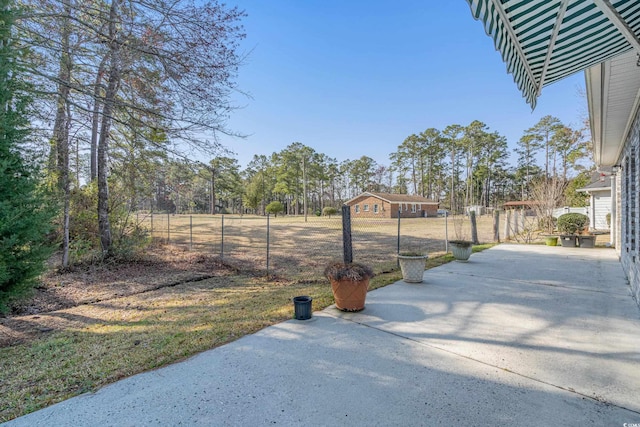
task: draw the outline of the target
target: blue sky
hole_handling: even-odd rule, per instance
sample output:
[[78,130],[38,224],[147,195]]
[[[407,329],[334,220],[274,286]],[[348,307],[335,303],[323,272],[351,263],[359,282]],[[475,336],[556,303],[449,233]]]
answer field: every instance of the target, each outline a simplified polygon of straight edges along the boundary
[[432,127],[442,130],[449,124],[467,125],[474,120],[480,120],[507,138],[510,148],[514,147],[524,131],[546,115],[556,116],[566,124],[577,128],[586,114],[586,103],[579,91],[585,87],[582,72],[544,88],[535,111],[526,103],[480,22],[473,19],[466,0],[381,1],[293,0],[234,0],[227,3],[245,10],[248,15],[243,21],[247,36],[241,47],[248,55],[237,79],[240,89],[250,94],[252,99],[236,96],[235,103],[244,107],[233,113],[228,125],[232,130],[249,136],[244,139],[222,136],[219,141],[234,152],[243,168],[257,154],[269,155],[284,148],[292,142],[300,142],[339,161],[368,155],[380,164],[389,165],[388,157],[406,137]]

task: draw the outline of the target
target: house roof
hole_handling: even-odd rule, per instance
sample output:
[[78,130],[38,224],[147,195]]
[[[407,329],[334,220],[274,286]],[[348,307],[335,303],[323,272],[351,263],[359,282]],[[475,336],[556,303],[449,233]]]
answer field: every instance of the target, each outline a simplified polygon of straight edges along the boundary
[[439,204],[439,202],[420,196],[403,194],[383,193],[365,192],[345,202],[345,204],[349,204],[354,201],[363,197],[374,197],[392,204],[397,203],[404,203],[435,204]]
[[602,181],[599,176],[598,179],[593,181],[589,184],[582,188],[576,189],[576,191],[585,192],[604,191],[611,190],[611,181],[609,176],[604,176],[604,178]]

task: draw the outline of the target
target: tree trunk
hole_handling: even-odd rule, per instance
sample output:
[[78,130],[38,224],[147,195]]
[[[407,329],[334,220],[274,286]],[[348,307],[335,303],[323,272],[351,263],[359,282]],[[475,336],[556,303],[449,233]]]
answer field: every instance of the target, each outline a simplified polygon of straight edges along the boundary
[[117,9],[123,0],[113,0],[110,9],[109,32],[109,50],[110,67],[108,77],[108,84],[105,95],[103,113],[97,151],[98,181],[98,221],[100,238],[104,257],[109,257],[112,243],[112,238],[109,218],[108,161],[109,132],[112,120],[116,95],[120,84],[120,69],[121,65],[120,60],[120,43],[117,39]]
[[94,106],[92,114],[92,127],[90,153],[90,181],[97,179],[98,174],[97,157],[98,135],[100,120],[100,111],[102,106],[102,102],[100,96],[102,80],[104,73],[104,69],[107,57],[106,55],[100,63],[96,77],[93,96]]
[[[65,269],[69,264],[69,221],[70,199],[69,156],[69,138],[70,112],[68,108],[68,101],[70,89],[71,68],[72,68],[69,42],[70,36],[69,20],[65,17],[61,34],[61,52],[57,101],[56,114],[53,131],[53,148],[56,153],[56,171],[58,188],[62,191],[64,200],[63,219],[62,265]],[[67,0],[64,3],[64,16],[71,16],[71,3]]]

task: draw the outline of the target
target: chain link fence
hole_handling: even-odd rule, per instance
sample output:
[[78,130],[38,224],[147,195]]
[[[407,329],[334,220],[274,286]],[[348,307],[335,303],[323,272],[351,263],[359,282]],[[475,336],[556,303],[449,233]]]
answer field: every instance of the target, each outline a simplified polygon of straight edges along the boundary
[[[341,215],[328,217],[310,216],[306,218],[301,216],[205,215],[138,214],[138,223],[148,229],[153,240],[197,251],[203,251],[242,262],[269,275],[301,281],[313,281],[321,279],[324,268],[332,261],[343,260],[343,224]],[[468,217],[450,218],[360,218],[351,216],[353,260],[370,265],[376,272],[389,271],[397,268],[397,253],[407,251],[419,251],[428,253],[432,256],[445,253],[447,240],[469,238],[469,231],[463,236],[455,229],[471,230]],[[489,216],[480,216],[478,220],[479,241],[484,242],[493,242],[493,219]]]

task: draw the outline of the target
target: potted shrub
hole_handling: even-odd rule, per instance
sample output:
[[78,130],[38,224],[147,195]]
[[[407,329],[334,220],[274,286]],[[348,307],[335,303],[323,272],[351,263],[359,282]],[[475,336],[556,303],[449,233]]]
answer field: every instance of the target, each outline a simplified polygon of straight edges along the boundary
[[342,262],[334,262],[326,267],[323,274],[330,280],[336,306],[339,310],[353,312],[364,310],[366,295],[370,279],[374,276],[373,270],[368,266],[358,263],[354,263],[346,264]]
[[575,247],[578,241],[577,234],[587,227],[589,223],[589,219],[586,215],[578,213],[568,213],[560,216],[557,221],[558,231],[561,233],[560,238],[563,247]]
[[428,255],[417,251],[408,251],[398,253],[398,259],[404,281],[408,283],[421,283],[423,280],[423,274],[425,270],[426,262]]
[[582,231],[582,232],[578,237],[578,246],[582,248],[594,248],[595,246],[595,242],[596,236],[586,230],[586,229]]
[[463,226],[463,217],[457,216],[453,218],[454,231],[457,238],[448,242],[455,260],[459,262],[467,262],[472,253],[472,241],[467,239],[467,235]]
[[472,242],[467,240],[453,240],[448,242],[452,253],[457,262],[467,262],[470,257],[472,253]]

